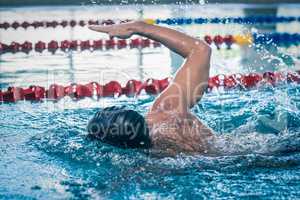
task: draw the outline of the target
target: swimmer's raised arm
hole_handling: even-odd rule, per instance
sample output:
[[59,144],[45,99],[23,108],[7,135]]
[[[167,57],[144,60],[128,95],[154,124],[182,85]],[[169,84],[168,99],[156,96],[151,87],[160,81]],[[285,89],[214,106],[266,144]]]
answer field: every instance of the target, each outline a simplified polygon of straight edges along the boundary
[[141,35],[160,42],[173,51],[177,53],[186,59],[182,66],[178,70],[171,84],[158,96],[153,105],[151,111],[162,110],[168,110],[177,111],[181,113],[187,113],[190,108],[201,98],[206,88],[209,75],[210,61],[211,49],[204,41],[197,39],[175,30],[169,28],[148,24],[142,21],[138,21],[136,22],[131,22],[118,25],[98,26],[91,26],[90,29],[100,32],[106,33],[112,36],[123,38],[127,38],[135,34]]

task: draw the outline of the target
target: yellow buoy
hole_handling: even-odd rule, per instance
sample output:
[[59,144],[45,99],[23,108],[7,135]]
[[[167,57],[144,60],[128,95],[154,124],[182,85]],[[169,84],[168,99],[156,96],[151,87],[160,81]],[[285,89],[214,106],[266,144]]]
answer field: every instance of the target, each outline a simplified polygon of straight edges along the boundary
[[236,35],[234,36],[234,40],[237,44],[242,45],[249,45],[253,43],[253,38],[251,34],[248,34],[244,35]]
[[152,24],[151,25],[155,24],[155,20],[153,19],[145,19],[144,22],[148,24]]

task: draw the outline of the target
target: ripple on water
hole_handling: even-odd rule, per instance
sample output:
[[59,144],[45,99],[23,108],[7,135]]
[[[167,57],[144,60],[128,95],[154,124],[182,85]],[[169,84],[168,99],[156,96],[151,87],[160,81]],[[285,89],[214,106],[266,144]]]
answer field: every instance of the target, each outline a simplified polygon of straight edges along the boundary
[[[168,157],[164,158],[149,156],[140,151],[119,149],[96,141],[92,141],[86,137],[86,125],[89,119],[101,105],[109,105],[109,103],[101,103],[87,100],[79,106],[76,102],[66,99],[68,108],[63,110],[63,103],[31,103],[8,104],[2,105],[1,118],[2,135],[5,139],[0,151],[6,160],[0,162],[0,171],[4,171],[10,168],[9,172],[11,177],[18,177],[21,183],[15,182],[8,187],[0,191],[4,196],[17,191],[30,197],[46,197],[50,194],[68,198],[117,198],[121,196],[136,199],[151,197],[172,198],[216,198],[237,197],[266,197],[285,194],[292,198],[299,196],[300,160],[299,113],[297,97],[298,93],[291,93],[287,102],[273,95],[283,94],[287,89],[296,91],[293,85],[286,88],[280,88],[272,90],[257,90],[248,92],[219,95],[211,94],[204,97],[202,102],[193,111],[217,133],[218,137],[214,144],[221,154],[215,157],[179,155],[173,158]],[[131,101],[129,106],[145,113],[145,109],[149,107],[153,98],[145,98],[139,100]],[[1,185],[9,183],[8,174],[0,173]],[[126,99],[113,102],[120,105],[127,103]],[[278,125],[268,124],[265,118]],[[24,181],[29,187],[24,187]]]

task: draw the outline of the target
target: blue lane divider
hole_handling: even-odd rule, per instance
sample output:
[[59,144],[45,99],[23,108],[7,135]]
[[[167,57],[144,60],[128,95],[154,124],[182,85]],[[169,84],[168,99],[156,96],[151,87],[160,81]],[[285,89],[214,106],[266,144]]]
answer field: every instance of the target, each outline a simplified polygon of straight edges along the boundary
[[277,33],[259,34],[255,33],[254,35],[253,33],[253,38],[254,44],[261,44],[266,45],[271,44],[275,44],[279,46],[284,46],[299,45],[300,43],[300,34],[296,33],[295,34],[283,33]]
[[[151,18],[145,20],[151,24],[158,24],[179,25],[202,24],[212,23],[210,24],[225,24],[229,23],[244,24],[268,24],[283,23],[300,22],[300,16],[246,16],[242,17],[235,17],[217,18],[219,17],[211,18],[205,18],[201,17],[197,18],[189,18],[185,17],[179,18],[155,19]],[[43,27],[46,28],[66,27],[68,26],[72,27],[79,26],[83,27],[89,25],[105,25],[103,24],[109,25],[117,23],[122,23],[132,21],[132,19],[118,20],[106,19],[108,20],[78,20],[80,21],[73,20],[69,20],[55,21],[57,20],[49,21],[32,21],[34,22],[27,21],[19,22],[15,21],[10,23],[11,22],[0,22],[0,29],[4,29],[6,30],[9,28],[17,29],[21,27],[25,29],[30,27],[39,28]]]
[[219,24],[235,23],[240,24],[253,24],[274,23],[283,23],[300,22],[300,17],[292,16],[286,16],[288,17],[282,16],[247,16],[243,17],[239,17],[215,18],[174,18],[160,19],[156,19],[155,22],[157,24],[180,25],[199,24],[208,24],[206,23]]

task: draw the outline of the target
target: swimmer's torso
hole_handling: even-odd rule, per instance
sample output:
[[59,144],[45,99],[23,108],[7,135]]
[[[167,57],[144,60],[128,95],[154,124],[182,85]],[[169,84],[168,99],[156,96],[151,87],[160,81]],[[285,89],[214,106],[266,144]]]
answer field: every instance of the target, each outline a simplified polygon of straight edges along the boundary
[[179,153],[196,154],[205,154],[209,153],[209,143],[214,137],[213,132],[200,122],[200,120],[191,113],[183,114],[176,113],[154,112],[155,113],[150,112],[146,117],[147,122],[150,130],[150,136],[152,141],[153,149],[162,153],[171,155],[175,155]]

